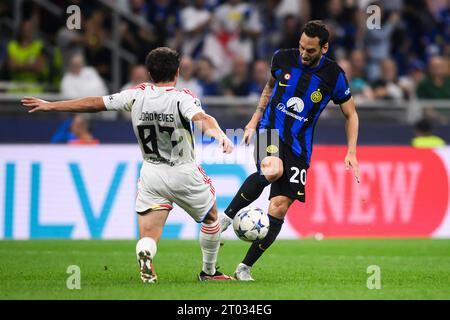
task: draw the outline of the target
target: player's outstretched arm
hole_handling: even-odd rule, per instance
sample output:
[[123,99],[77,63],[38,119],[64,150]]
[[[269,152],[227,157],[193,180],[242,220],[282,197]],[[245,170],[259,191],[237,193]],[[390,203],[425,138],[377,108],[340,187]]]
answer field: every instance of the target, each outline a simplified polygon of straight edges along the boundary
[[44,111],[78,112],[94,112],[105,111],[106,109],[105,105],[101,96],[95,96],[91,97],[88,97],[77,99],[62,101],[49,102],[44,100],[33,97],[26,97],[22,98],[21,102],[24,107],[29,108],[29,112]]
[[346,169],[352,168],[356,179],[359,184],[359,177],[360,179],[359,165],[356,156],[356,152],[358,133],[359,124],[359,120],[355,104],[353,98],[351,98],[340,105],[342,111],[346,119],[345,127],[347,139],[347,152],[344,162],[345,160]]
[[224,153],[231,153],[233,150],[233,143],[227,138],[225,134],[220,127],[215,118],[202,112],[199,112],[192,117],[192,121],[198,122],[201,127],[203,133],[218,140],[220,146],[223,150]]
[[243,143],[249,145],[252,137],[256,130],[257,125],[265,111],[266,107],[269,103],[273,88],[274,88],[276,80],[271,74],[270,77],[264,88],[262,93],[256,110],[248,124],[246,125],[243,139]]

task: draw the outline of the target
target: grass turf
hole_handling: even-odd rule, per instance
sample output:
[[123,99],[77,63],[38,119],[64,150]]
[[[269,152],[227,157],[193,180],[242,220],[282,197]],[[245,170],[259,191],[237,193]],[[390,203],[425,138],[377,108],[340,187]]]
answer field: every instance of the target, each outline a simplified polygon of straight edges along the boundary
[[[329,239],[320,241],[308,240],[277,241],[257,263],[252,272],[256,282],[244,283],[236,281],[224,283],[198,283],[196,276],[201,267],[201,252],[197,241],[161,240],[155,262],[155,267],[160,283],[153,285],[140,283],[135,256],[135,241],[80,241],[66,240],[14,241],[0,241],[0,299],[197,299],[412,299],[450,299],[450,240],[413,239],[409,240],[361,239],[351,240]],[[221,249],[218,262],[223,272],[231,274],[244,255],[249,244],[239,241],[227,241]],[[67,278],[71,275],[66,272],[69,265],[78,265],[81,270],[81,290],[69,290],[66,286]],[[369,290],[366,285],[369,275],[366,268],[371,265],[378,265],[381,271],[381,290]]]

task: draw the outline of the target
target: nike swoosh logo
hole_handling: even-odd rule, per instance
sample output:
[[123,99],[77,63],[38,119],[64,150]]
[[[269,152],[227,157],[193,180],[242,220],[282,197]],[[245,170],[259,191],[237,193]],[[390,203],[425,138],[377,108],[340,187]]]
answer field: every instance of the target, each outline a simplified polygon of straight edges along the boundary
[[265,251],[265,248],[262,247],[260,243],[259,245],[259,249],[262,249],[260,250]]
[[245,197],[243,193],[239,194],[241,195],[241,197],[247,201],[251,201]]
[[281,83],[281,81],[279,81],[279,86],[284,87],[290,86],[291,85]]
[[297,192],[298,197],[299,196],[302,196],[306,193],[298,192]]

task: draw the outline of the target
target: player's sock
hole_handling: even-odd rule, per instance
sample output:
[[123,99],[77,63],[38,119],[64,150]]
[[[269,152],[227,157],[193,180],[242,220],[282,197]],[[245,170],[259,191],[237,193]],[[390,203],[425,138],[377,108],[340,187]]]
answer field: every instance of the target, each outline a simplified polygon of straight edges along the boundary
[[216,263],[219,249],[220,245],[220,225],[218,219],[214,223],[210,224],[202,223],[201,226],[199,239],[202,252],[203,256],[203,264],[202,271],[209,275],[214,275],[216,271]]
[[242,262],[246,265],[251,267],[270,246],[275,240],[281,230],[284,219],[280,219],[273,217],[269,213],[269,217],[270,223],[268,233],[262,240],[254,241],[248,251],[246,256]]
[[225,213],[227,216],[233,219],[237,212],[241,209],[249,205],[260,196],[266,186],[270,184],[265,177],[258,172],[256,172],[247,177],[247,178],[237,193],[234,197],[229,206],[226,208]]
[[136,254],[139,260],[139,252],[144,251],[149,251],[152,259],[154,259],[155,256],[157,251],[157,246],[156,242],[153,238],[147,237],[143,237],[137,242],[136,249]]

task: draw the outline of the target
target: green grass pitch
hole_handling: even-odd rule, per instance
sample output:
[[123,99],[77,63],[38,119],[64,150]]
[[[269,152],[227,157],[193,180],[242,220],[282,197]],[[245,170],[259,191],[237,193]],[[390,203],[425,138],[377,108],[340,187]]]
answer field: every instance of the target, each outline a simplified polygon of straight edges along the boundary
[[[236,281],[224,283],[198,282],[196,276],[201,267],[201,255],[198,241],[161,240],[154,265],[160,281],[156,284],[144,284],[140,282],[135,255],[135,241],[74,241],[70,240],[14,241],[0,241],[0,299],[202,299],[423,299],[450,299],[450,240],[413,239],[409,240],[361,239],[328,239],[320,241],[310,239],[277,241],[254,266],[253,275],[256,281],[252,283],[244,283]],[[218,264],[223,272],[231,274],[244,255],[249,244],[238,241],[226,241],[220,252]],[[81,270],[81,290],[67,290],[66,282],[70,274],[66,273],[68,265],[78,265]],[[367,279],[372,275],[366,272],[369,265],[379,265],[381,274],[381,289],[367,289]]]

